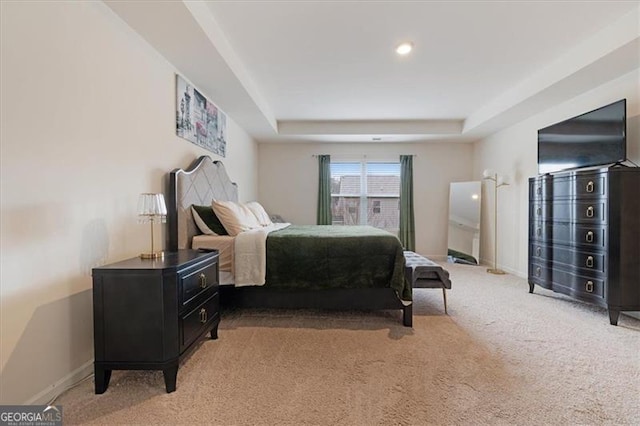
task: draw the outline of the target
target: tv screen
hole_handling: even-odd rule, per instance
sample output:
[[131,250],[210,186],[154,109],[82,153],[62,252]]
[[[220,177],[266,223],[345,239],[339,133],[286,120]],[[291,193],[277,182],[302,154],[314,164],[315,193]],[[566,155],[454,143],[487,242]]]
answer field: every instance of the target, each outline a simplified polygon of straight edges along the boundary
[[616,163],[626,161],[626,98],[608,105],[542,129],[538,130],[538,170],[540,174],[550,173],[555,171]]

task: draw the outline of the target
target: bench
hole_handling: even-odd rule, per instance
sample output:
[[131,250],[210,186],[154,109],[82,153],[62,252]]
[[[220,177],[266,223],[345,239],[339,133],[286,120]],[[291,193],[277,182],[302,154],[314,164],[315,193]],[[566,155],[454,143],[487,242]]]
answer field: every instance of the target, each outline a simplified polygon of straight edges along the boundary
[[451,282],[449,276],[449,272],[436,263],[412,251],[404,251],[405,263],[405,278],[412,286],[412,288],[441,288],[443,292],[444,306],[445,315],[447,313],[446,289],[451,289]]

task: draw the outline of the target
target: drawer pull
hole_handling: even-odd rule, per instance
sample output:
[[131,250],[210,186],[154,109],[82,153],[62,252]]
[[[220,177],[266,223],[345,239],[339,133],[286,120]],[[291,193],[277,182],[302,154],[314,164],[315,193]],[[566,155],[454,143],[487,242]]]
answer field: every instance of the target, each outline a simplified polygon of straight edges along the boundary
[[201,273],[199,277],[200,283],[200,287],[204,289],[205,288],[207,287],[207,282],[206,275],[203,273]]
[[594,208],[593,206],[589,206],[586,211],[586,215],[588,218],[592,218],[594,215]]
[[536,213],[539,217],[541,215],[542,211],[541,207],[539,207],[536,209]]
[[207,322],[207,312],[205,308],[202,308],[199,313],[200,317],[200,322],[204,324],[205,323]]
[[536,255],[539,256],[541,255],[541,249],[540,247],[536,247]]
[[536,271],[536,276],[539,277],[541,276],[541,269],[540,267],[536,267],[535,273]]
[[590,243],[594,241],[594,233],[592,231],[588,231],[586,234],[586,238],[585,236],[586,241]]
[[536,193],[537,195],[541,195],[542,191],[542,190],[541,186],[537,186],[536,189]]
[[542,234],[541,229],[539,226],[536,230],[536,234],[537,236],[541,236]]
[[594,183],[593,181],[589,181],[586,186],[586,192],[591,193],[594,191]]
[[594,258],[592,256],[588,256],[586,260],[586,266],[590,268],[592,268],[594,265]]
[[586,282],[585,288],[587,292],[592,293],[594,289],[594,285],[593,281],[590,280]]

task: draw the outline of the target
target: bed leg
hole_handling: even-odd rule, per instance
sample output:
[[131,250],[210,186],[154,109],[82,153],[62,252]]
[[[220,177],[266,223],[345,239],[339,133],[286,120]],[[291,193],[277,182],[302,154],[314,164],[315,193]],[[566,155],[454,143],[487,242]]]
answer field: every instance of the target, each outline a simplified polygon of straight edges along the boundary
[[412,304],[403,307],[403,325],[407,327],[412,327]]

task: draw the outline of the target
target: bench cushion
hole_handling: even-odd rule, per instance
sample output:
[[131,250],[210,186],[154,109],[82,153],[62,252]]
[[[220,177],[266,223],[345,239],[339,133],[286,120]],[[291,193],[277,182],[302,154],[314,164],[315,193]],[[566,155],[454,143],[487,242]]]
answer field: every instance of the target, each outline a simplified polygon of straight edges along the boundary
[[449,272],[436,263],[412,251],[404,251],[405,263],[405,278],[412,286],[412,288],[442,288],[451,289],[451,282],[449,276]]

